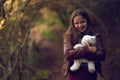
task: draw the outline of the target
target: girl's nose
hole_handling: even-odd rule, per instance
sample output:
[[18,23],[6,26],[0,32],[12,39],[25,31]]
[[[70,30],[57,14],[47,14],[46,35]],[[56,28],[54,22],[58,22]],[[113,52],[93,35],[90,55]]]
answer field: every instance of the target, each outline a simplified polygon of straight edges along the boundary
[[81,27],[83,25],[79,24],[78,23],[78,27]]

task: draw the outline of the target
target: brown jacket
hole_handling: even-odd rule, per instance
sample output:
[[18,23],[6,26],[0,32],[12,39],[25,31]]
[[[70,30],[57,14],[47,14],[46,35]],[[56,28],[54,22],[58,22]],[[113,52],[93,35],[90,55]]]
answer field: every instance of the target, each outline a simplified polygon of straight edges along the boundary
[[101,63],[99,63],[105,59],[105,52],[101,37],[101,35],[97,33],[98,34],[95,34],[97,42],[97,51],[94,53],[92,53],[90,54],[88,47],[85,47],[77,49],[73,49],[73,46],[76,44],[74,40],[71,36],[71,35],[68,34],[64,36],[63,46],[64,48],[64,63],[63,68],[64,76],[66,77],[69,72],[69,69],[72,64],[73,64],[73,61],[74,59],[85,58],[89,60],[97,61],[96,68],[97,72],[102,76],[103,76],[102,73],[101,67]]

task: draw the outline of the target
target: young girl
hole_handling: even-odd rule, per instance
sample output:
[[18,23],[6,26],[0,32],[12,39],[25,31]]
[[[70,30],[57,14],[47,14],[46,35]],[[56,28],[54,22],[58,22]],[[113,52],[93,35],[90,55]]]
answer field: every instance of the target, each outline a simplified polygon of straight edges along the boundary
[[[74,11],[70,17],[70,19],[69,26],[67,30],[64,34],[63,42],[64,52],[64,61],[63,70],[65,77],[68,76],[68,80],[97,80],[97,71],[102,76],[101,64],[99,63],[105,59],[105,52],[101,37],[100,33],[96,33],[96,32],[91,24],[89,17],[86,12],[79,9],[78,9]],[[75,59],[80,59],[83,58],[93,61],[98,62],[95,65],[96,71],[94,73],[90,73],[88,70],[88,65],[86,63],[82,63],[80,68],[76,71],[70,71],[70,67],[72,66]],[[76,44],[80,43],[82,38],[85,35],[92,35],[96,36],[96,44],[98,45],[94,46],[86,46],[80,47],[76,49],[73,48],[75,44]]]

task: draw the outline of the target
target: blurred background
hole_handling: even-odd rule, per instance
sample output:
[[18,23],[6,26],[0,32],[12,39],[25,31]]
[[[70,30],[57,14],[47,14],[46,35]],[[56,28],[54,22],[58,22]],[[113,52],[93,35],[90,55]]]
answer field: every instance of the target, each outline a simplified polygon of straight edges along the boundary
[[118,0],[0,0],[0,80],[64,80],[64,78],[62,72],[61,73],[63,62],[63,45],[62,41],[63,37],[62,37],[68,26],[69,22],[69,17],[71,13],[74,9],[81,8],[86,10],[90,16],[92,22],[96,29],[101,33],[102,33],[104,43],[106,50],[106,56],[107,56],[104,62],[102,62],[102,66],[104,77],[105,78],[98,77],[98,80],[120,80],[120,38],[119,34],[120,30],[120,1]]

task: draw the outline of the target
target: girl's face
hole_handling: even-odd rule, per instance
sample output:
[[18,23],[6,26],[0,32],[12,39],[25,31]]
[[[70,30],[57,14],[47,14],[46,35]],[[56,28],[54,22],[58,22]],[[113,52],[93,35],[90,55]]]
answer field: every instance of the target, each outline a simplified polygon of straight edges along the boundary
[[87,26],[87,20],[81,16],[75,16],[73,20],[74,26],[78,31],[83,32],[86,30]]

